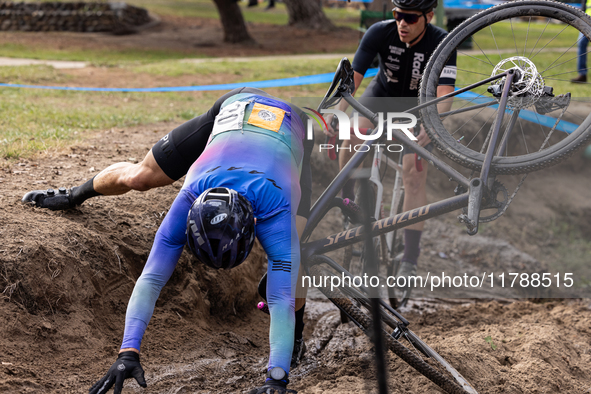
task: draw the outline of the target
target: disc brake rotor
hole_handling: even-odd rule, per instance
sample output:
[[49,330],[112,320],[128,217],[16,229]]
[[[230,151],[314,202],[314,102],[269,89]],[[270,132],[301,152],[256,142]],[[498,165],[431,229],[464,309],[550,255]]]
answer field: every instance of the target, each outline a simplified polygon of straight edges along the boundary
[[[511,69],[517,72],[517,78],[514,78],[512,89],[507,104],[510,108],[519,109],[524,108],[533,104],[542,96],[545,84],[543,78],[538,72],[534,63],[526,57],[518,56],[514,56],[503,60],[496,65],[492,72],[491,76],[496,76],[506,72]],[[491,83],[491,85],[503,85],[506,79],[505,77]]]

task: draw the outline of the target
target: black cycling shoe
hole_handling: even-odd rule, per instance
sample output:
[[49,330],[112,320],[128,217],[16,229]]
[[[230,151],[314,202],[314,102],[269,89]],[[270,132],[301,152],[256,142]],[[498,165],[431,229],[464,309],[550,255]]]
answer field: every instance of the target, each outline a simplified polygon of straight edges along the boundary
[[290,367],[293,369],[297,367],[303,358],[304,355],[306,351],[306,346],[303,338],[294,341],[294,346],[292,354],[291,363]]
[[72,202],[70,193],[65,187],[60,187],[57,192],[52,189],[31,191],[24,195],[21,201],[37,207],[46,208],[52,210],[62,210],[74,208],[76,204]]
[[297,394],[297,391],[290,389],[286,388],[287,384],[283,381],[279,381],[270,379],[262,386],[257,388],[252,389],[248,394]]

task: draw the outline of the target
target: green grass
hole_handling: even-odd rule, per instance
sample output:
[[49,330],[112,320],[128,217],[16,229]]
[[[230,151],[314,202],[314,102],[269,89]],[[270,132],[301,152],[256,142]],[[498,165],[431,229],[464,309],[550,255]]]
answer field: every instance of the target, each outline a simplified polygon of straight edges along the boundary
[[[212,0],[177,1],[152,0],[131,0],[126,3],[135,6],[145,8],[154,13],[162,16],[193,17],[212,19],[219,19],[219,15],[214,3]],[[251,23],[258,23],[278,25],[286,25],[288,22],[288,15],[284,3],[276,3],[274,9],[266,10],[267,2],[262,2],[256,7],[247,7],[247,1],[241,1],[239,4],[245,21]],[[324,11],[328,18],[337,26],[355,28],[359,26],[360,11],[355,9],[347,8],[324,8]],[[63,0],[66,1],[79,1],[77,0]],[[52,0],[40,0],[43,1],[54,1]]]
[[[8,88],[0,88],[0,131],[0,158],[17,159],[33,155],[37,152],[68,145],[90,131],[152,123],[168,120],[181,122],[193,118],[207,109],[223,92],[144,93],[86,92]],[[288,61],[279,61],[272,70],[265,69],[265,63],[257,61],[234,63],[216,63],[194,64],[175,61],[169,61],[137,66],[132,65],[124,66],[137,73],[172,76],[193,75],[197,73],[212,81],[244,81],[283,78],[334,71],[338,59],[317,61],[313,60],[299,61],[296,65]],[[66,75],[48,66],[24,66],[20,67],[0,67],[0,80],[5,83],[57,85],[68,83],[69,79]],[[288,99],[293,96],[323,96],[328,84],[275,89],[275,94]]]
[[289,59],[281,59],[273,60],[272,67],[269,66],[269,61],[261,61],[233,62],[229,61],[196,63],[173,61],[167,61],[131,67],[134,72],[175,77],[186,75],[214,76],[223,74],[233,76],[232,82],[256,81],[261,80],[275,79],[318,74],[322,73],[333,72],[340,59],[336,57],[332,59],[302,60],[295,62]]
[[534,21],[528,22],[511,20],[496,23],[491,27],[484,28],[473,36],[473,40],[478,43],[479,47],[485,49],[496,49],[497,47],[506,50],[514,50],[520,54],[524,53],[524,48],[528,54],[533,49],[534,53],[543,48],[561,48],[568,47],[577,41],[578,31],[572,27],[561,24],[552,24],[540,21]]
[[[145,8],[157,14],[187,17],[195,17],[215,19],[219,18],[218,12],[212,0],[179,1],[145,0],[133,0],[128,3],[130,4]],[[267,2],[262,2],[256,7],[247,7],[247,2],[243,1],[239,3],[246,22],[280,25],[286,25],[288,22],[288,15],[284,3],[275,3],[275,9],[265,10]],[[359,25],[359,18],[360,14],[359,10],[344,8],[324,8],[324,11],[328,18],[337,26],[343,26],[355,28]]]
[[[0,158],[18,158],[70,143],[88,131],[173,120],[183,121],[191,118],[206,109],[223,92],[190,93],[121,93],[75,92],[0,88],[0,129]],[[191,55],[179,52],[131,50],[123,51],[92,50],[86,51],[73,48],[54,50],[10,44],[0,44],[0,56],[29,57],[41,59],[82,60],[95,64],[122,67],[133,73],[174,78],[198,75],[199,84],[209,84],[274,79],[333,72],[339,59],[298,61],[278,60],[273,62],[273,68],[263,61],[192,63],[178,61]],[[506,51],[514,51],[515,42],[525,46],[526,39],[515,38],[527,31],[528,48],[534,46],[535,40],[548,40],[561,30],[563,26],[515,22],[512,29],[509,23],[499,24],[500,28],[492,30],[496,41]],[[0,67],[0,82],[48,85],[67,85],[71,79],[67,74],[46,66]],[[133,3],[166,15],[218,18],[213,2],[209,0],[184,1],[138,0]],[[472,57],[460,55],[458,60],[459,72],[458,85],[473,82],[491,74],[492,66],[484,64],[486,58],[477,52],[472,52]],[[245,18],[251,22],[286,24],[287,18],[283,3],[273,10],[264,12],[265,2],[254,8],[248,8],[242,3]],[[564,43],[576,39],[576,32],[568,29],[561,33],[560,39],[549,44],[534,60],[538,68],[547,67],[556,57],[554,50],[568,46]],[[275,94],[285,97],[318,97],[324,94],[327,84],[275,89]],[[358,11],[346,9],[326,9],[325,13],[336,23],[358,23]],[[566,88],[576,96],[591,97],[591,90],[585,85],[558,83],[550,83],[558,94]],[[490,54],[496,54],[496,44],[483,33],[476,36],[476,42]],[[555,73],[570,72],[575,69],[574,61],[556,67]],[[464,68],[476,70],[484,75],[470,75],[460,70]],[[365,79],[361,91],[370,82]]]
[[159,61],[174,59],[204,57],[191,53],[177,51],[147,50],[132,49],[120,50],[86,50],[74,48],[62,49],[50,49],[37,46],[28,47],[23,45],[6,43],[0,43],[0,56],[7,57],[25,58],[49,60],[84,61],[96,66],[113,66],[128,63],[135,63],[142,64]]

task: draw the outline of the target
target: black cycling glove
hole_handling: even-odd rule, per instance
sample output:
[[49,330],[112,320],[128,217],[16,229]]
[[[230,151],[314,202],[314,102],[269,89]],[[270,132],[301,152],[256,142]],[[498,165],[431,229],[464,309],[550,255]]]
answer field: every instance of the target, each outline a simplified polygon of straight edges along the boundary
[[145,388],[147,385],[144,376],[144,371],[140,364],[139,358],[139,354],[133,351],[126,351],[119,354],[117,360],[110,368],[106,375],[93,385],[89,390],[89,394],[106,394],[114,384],[114,394],[121,394],[125,379],[132,377],[134,377],[139,385]]

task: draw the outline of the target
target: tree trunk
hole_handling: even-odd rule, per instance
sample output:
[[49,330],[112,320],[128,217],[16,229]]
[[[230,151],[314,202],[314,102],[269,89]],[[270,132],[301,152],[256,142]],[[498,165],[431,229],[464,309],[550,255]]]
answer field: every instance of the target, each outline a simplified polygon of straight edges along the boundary
[[213,0],[217,8],[224,31],[224,42],[233,43],[254,44],[255,40],[250,35],[248,31],[240,8],[236,0]]
[[365,5],[367,10],[376,11],[380,11],[380,12],[384,11],[384,7],[386,12],[386,13],[390,13],[391,11],[394,7],[391,1],[392,0],[375,0],[370,3],[364,3],[364,7]]
[[316,30],[331,30],[336,28],[328,18],[327,18],[322,9],[321,0],[284,0],[288,12],[289,18],[288,24],[292,26]]

